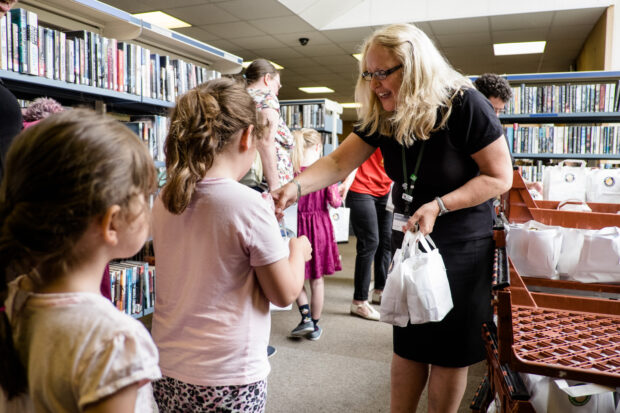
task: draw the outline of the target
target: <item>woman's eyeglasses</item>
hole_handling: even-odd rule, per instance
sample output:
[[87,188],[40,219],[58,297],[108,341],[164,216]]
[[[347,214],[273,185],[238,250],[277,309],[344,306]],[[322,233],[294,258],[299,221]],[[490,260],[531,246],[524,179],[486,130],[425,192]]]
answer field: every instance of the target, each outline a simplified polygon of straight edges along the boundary
[[368,81],[372,80],[373,77],[378,80],[385,80],[388,76],[396,71],[401,68],[402,68],[403,64],[398,65],[386,70],[381,70],[373,72],[370,72],[366,71],[361,74],[361,76],[364,80]]

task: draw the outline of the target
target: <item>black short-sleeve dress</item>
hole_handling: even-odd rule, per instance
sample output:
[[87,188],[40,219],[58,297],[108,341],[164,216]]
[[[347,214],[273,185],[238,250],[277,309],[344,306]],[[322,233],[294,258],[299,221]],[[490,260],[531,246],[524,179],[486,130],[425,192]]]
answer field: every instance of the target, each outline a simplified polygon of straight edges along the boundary
[[[492,239],[493,211],[492,201],[488,200],[474,207],[458,210],[437,218],[431,235],[443,258],[449,279],[454,307],[441,322],[394,327],[394,352],[401,357],[419,362],[448,367],[464,367],[484,359],[484,346],[481,336],[481,324],[491,319],[491,284],[494,246]],[[410,215],[422,205],[433,200],[437,196],[442,196],[460,187],[479,174],[479,169],[471,156],[503,135],[503,131],[490,103],[481,93],[474,89],[464,89],[454,100],[451,114],[445,127],[433,133],[425,143],[414,189]],[[394,182],[393,199],[396,212],[402,213],[406,207],[402,197],[402,184],[404,180],[402,154],[404,149],[407,175],[413,173],[421,145],[420,141],[405,149],[394,138],[377,133],[369,134],[358,128],[353,132],[370,145],[381,148],[387,174]],[[393,249],[400,246],[403,236],[402,232],[393,231]]]

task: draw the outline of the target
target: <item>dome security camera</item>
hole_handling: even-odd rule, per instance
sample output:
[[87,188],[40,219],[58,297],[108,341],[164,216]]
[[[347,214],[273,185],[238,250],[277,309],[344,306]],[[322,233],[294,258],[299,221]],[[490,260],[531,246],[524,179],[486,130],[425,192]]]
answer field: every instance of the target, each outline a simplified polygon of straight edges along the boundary
[[309,38],[303,37],[298,39],[301,45],[304,46],[308,44],[309,40]]

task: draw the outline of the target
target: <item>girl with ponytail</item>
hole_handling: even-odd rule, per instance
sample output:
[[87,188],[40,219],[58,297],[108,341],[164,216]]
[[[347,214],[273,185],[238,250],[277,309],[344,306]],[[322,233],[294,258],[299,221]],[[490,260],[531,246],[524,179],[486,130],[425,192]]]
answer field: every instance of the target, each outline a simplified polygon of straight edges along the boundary
[[266,399],[266,378],[270,370],[266,351],[270,329],[269,301],[281,307],[289,305],[299,295],[304,279],[304,262],[310,259],[311,247],[306,237],[292,238],[288,244],[282,239],[272,206],[256,191],[238,182],[249,169],[256,156],[256,142],[265,126],[258,124],[256,105],[242,83],[229,78],[222,78],[202,84],[179,98],[172,114],[170,128],[165,145],[168,181],[153,208],[153,238],[157,264],[156,299],[152,333],[160,352],[160,364],[164,378],[154,384],[155,397],[161,411],[264,411]]

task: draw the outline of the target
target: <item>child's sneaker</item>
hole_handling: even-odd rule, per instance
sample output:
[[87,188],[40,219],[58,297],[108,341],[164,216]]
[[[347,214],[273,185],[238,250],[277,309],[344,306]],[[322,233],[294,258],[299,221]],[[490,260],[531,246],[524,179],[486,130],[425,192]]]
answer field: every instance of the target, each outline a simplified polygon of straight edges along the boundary
[[310,340],[315,341],[319,339],[321,337],[322,333],[322,329],[321,327],[317,325],[312,332],[306,334],[305,337]]
[[291,331],[290,335],[294,337],[301,337],[306,335],[306,334],[314,332],[314,323],[310,320],[305,322],[304,321],[300,322],[298,326],[296,327]]

